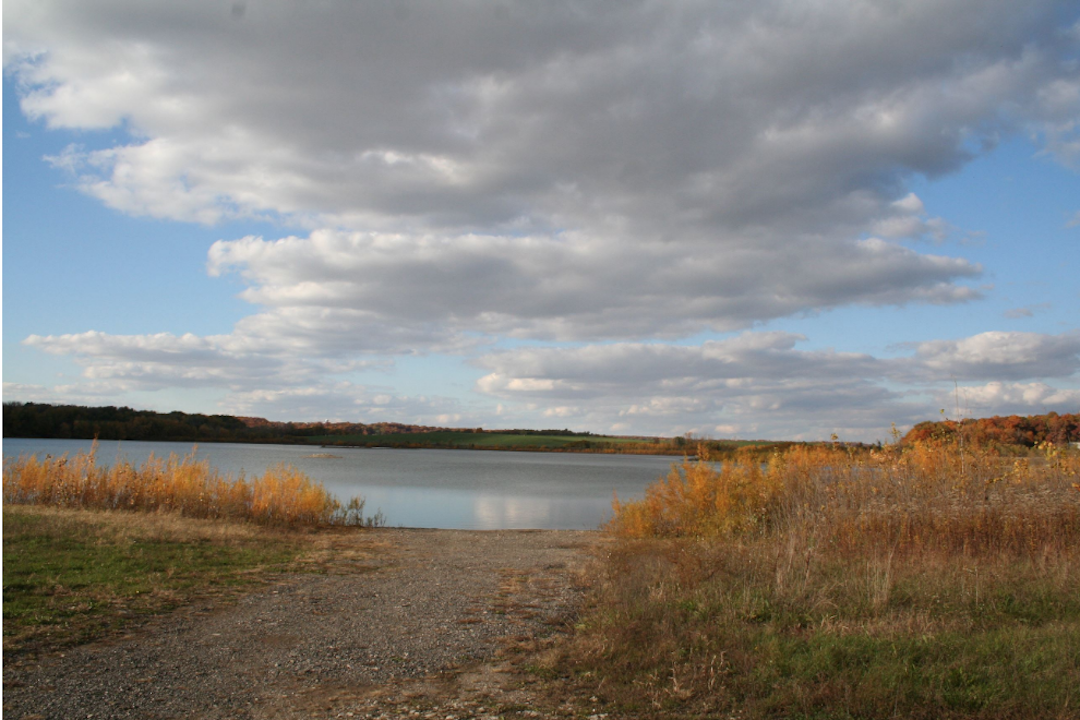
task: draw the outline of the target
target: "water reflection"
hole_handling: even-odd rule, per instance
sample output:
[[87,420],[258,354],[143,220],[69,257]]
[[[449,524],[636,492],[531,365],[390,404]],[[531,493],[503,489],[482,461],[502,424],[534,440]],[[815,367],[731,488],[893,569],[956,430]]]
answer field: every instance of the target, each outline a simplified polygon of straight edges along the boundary
[[610,507],[604,507],[604,503],[596,499],[555,499],[548,497],[531,497],[492,495],[479,495],[474,502],[473,515],[476,529],[533,528],[547,524],[551,518],[558,518],[560,523],[566,528],[592,528],[598,525],[597,518],[607,519],[604,513],[610,514]]

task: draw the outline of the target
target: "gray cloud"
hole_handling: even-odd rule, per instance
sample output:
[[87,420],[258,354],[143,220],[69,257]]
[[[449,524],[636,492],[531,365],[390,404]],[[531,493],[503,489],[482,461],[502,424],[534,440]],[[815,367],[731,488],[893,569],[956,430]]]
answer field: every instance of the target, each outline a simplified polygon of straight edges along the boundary
[[386,387],[367,386],[330,378],[357,371],[390,368],[390,364],[377,360],[364,361],[306,357],[280,342],[277,348],[228,336],[202,338],[191,335],[118,336],[92,331],[84,333],[55,336],[31,336],[24,343],[52,354],[73,356],[83,367],[83,381],[53,388],[5,382],[5,396],[29,401],[94,404],[113,402],[116,395],[133,392],[143,393],[172,388],[198,389],[215,388],[226,391],[220,406],[227,412],[243,415],[262,415],[276,418],[338,420],[376,419],[386,421],[417,422],[434,425],[477,424],[476,419],[454,398],[401,395]]
[[[256,281],[248,297],[281,308],[290,292],[299,304],[374,313],[373,338],[434,308],[457,329],[545,338],[637,338],[736,328],[773,317],[851,303],[959,302],[978,294],[961,283],[980,272],[972,262],[915,253],[892,242],[906,236],[941,236],[942,228],[903,187],[908,176],[951,173],[1006,132],[1040,127],[1051,151],[1068,162],[1069,124],[1080,108],[1080,86],[1070,65],[1077,32],[1060,24],[1068,3],[957,0],[887,9],[863,3],[801,9],[779,2],[740,4],[642,2],[617,5],[474,3],[399,5],[387,3],[259,3],[238,16],[219,3],[152,5],[123,0],[87,5],[59,0],[7,4],[4,63],[21,85],[23,111],[58,128],[104,128],[126,123],[132,142],[98,149],[71,148],[54,161],[72,170],[84,191],[125,212],[201,222],[248,216],[398,239],[386,254],[362,241],[334,257],[353,272],[338,285],[315,237],[255,251],[238,240],[217,250]],[[266,277],[272,252],[299,263],[277,284]],[[416,326],[415,343],[434,328]],[[876,231],[889,241],[860,241]]]
[[807,437],[842,429],[848,438],[908,417],[911,412],[899,395],[876,384],[887,372],[887,362],[862,354],[799,351],[794,348],[803,337],[786,333],[745,333],[737,337],[690,346],[627,343],[573,348],[524,348],[485,355],[478,362],[490,372],[478,381],[477,390],[506,400],[517,400],[550,410],[561,417],[618,431],[630,427],[668,434],[689,431],[715,435]]
[[[477,392],[502,403],[495,415],[453,399],[400,396],[392,390],[327,379],[369,366],[355,361],[305,356],[284,349],[272,356],[265,347],[230,336],[116,336],[92,332],[76,335],[33,337],[26,342],[51,353],[73,355],[84,367],[85,383],[62,391],[74,397],[107,396],[109,392],[158,390],[167,387],[224,388],[223,409],[239,414],[340,419],[377,418],[445,425],[510,424],[528,417],[546,424],[631,433],[678,434],[689,431],[705,434],[820,439],[835,431],[848,439],[887,439],[890,424],[907,425],[934,416],[940,406],[952,408],[962,394],[964,413],[1074,411],[1080,391],[1075,388],[1080,370],[1080,339],[1074,332],[1058,335],[995,331],[961,339],[912,344],[909,357],[887,358],[828,350],[798,350],[804,336],[782,332],[747,332],[730,338],[691,345],[627,342],[563,347],[528,347],[488,352],[472,361],[486,373],[475,383]],[[1057,388],[1040,378],[1058,378]],[[31,387],[21,395],[40,396]]]
[[430,226],[490,226],[528,218],[547,226],[556,219],[578,225],[599,214],[714,229],[766,225],[805,229],[812,218],[831,229],[838,217],[863,222],[911,171],[937,175],[958,168],[978,146],[1030,119],[1061,123],[1076,116],[1076,78],[1063,61],[1074,42],[1059,26],[1062,3],[956,2],[916,5],[892,12],[857,2],[801,11],[786,4],[638,3],[610,6],[502,4],[418,5],[402,18],[386,3],[261,3],[236,23],[219,3],[189,3],[177,9],[126,1],[86,5],[76,2],[10,4],[5,56],[27,87],[23,109],[57,127],[110,127],[127,120],[144,140],[85,156],[88,190],[120,208],[172,218],[259,211],[381,217],[396,224],[402,214]]
[[83,333],[48,336],[31,335],[23,343],[51,354],[72,356],[84,368],[83,376],[93,384],[108,385],[115,391],[138,390],[158,390],[170,387],[220,387],[237,391],[271,386],[292,387],[314,383],[327,374],[342,373],[379,365],[377,361],[336,360],[325,357],[309,357],[279,339],[271,344],[252,337],[226,336],[199,337],[191,334],[176,336],[168,333],[122,336],[93,331]]
[[1071,332],[1056,336],[1032,333],[993,331],[958,340],[936,340],[915,344],[915,357],[908,367],[918,376],[941,380],[1021,380],[1041,378],[1062,378],[1074,375],[1080,368],[1080,332]]
[[[690,346],[627,343],[566,348],[522,348],[485,355],[477,362],[490,372],[478,381],[477,390],[507,401],[515,400],[560,417],[617,429],[621,426],[748,436],[756,432],[773,437],[824,438],[834,431],[850,439],[887,439],[891,423],[904,426],[932,417],[938,407],[952,407],[957,390],[965,399],[965,411],[975,407],[981,412],[1017,412],[1074,411],[1080,392],[1074,388],[1080,368],[1080,341],[1074,333],[1055,336],[1026,333],[986,333],[959,340],[917,344],[911,357],[882,359],[863,354],[798,350],[802,336],[776,332],[743,334],[733,338]],[[1065,386],[1056,388],[1043,382],[1002,382],[1056,376]],[[965,384],[955,389],[955,379]]]
[[[1002,333],[914,344],[911,356],[894,361],[852,354],[798,351],[798,336],[757,332],[688,348],[648,342],[745,329],[773,319],[850,305],[951,304],[978,299],[979,264],[908,240],[945,241],[953,231],[947,219],[930,216],[908,186],[912,176],[945,176],[1015,132],[1032,133],[1059,163],[1076,168],[1078,147],[1080,14],[1073,1],[974,0],[880,4],[855,1],[826,4],[677,2],[537,3],[259,2],[144,3],[137,0],[12,0],[5,2],[4,67],[17,84],[23,113],[55,129],[120,129],[127,139],[68,148],[51,159],[83,192],[124,213],[201,223],[251,217],[280,223],[280,238],[225,238],[209,248],[208,271],[239,276],[254,310],[225,336],[32,335],[25,342],[46,352],[74,356],[95,388],[219,387],[238,408],[369,407],[366,388],[338,386],[332,378],[355,364],[413,352],[477,354],[499,338],[590,343],[582,347],[531,348],[483,355],[480,390],[549,417],[660,432],[679,426],[799,434],[811,425],[862,433],[916,416],[935,383],[951,378],[984,386],[988,404],[1065,397],[1040,379],[1076,377],[1076,337]],[[403,398],[401,413],[467,417],[462,409]]]
[[1008,319],[1022,319],[1034,317],[1036,313],[1042,312],[1051,308],[1051,303],[1038,303],[1028,306],[1014,308],[1004,311],[1003,316]]
[[[932,303],[960,302],[978,297],[976,291],[950,283],[953,278],[977,275],[979,268],[963,260],[923,254],[880,240],[829,243],[792,239],[789,256],[777,257],[751,246],[723,254],[699,245],[676,247],[567,233],[556,236],[420,236],[320,230],[305,238],[289,237],[273,241],[252,237],[214,243],[208,260],[211,274],[238,272],[250,284],[242,297],[274,311],[248,318],[250,323],[278,323],[286,334],[290,325],[281,316],[308,317],[318,313],[355,314],[337,326],[361,346],[366,331],[386,334],[389,327],[424,347],[447,343],[467,332],[562,340],[640,337],[676,337],[706,329],[725,331],[812,308],[826,308],[854,302],[882,305],[915,300]],[[331,343],[340,335],[327,327],[320,342]],[[830,249],[819,257],[806,246]],[[401,345],[387,339],[386,351]]]
[[960,417],[985,417],[997,415],[1031,415],[1055,410],[1061,412],[1075,412],[1080,405],[1080,389],[1054,387],[1042,382],[1020,383],[1000,382],[996,381],[978,385],[967,385],[950,392],[946,389],[939,390],[935,395],[936,402],[953,417],[959,412]]
[[476,419],[459,401],[449,398],[418,396],[412,397],[402,396],[385,389],[362,386],[340,380],[302,387],[247,390],[229,394],[225,401],[231,412],[246,415],[338,421],[356,421],[358,417],[374,421],[416,423],[433,426],[470,427],[477,425]]
[[30,402],[60,404],[77,404],[95,406],[114,404],[118,388],[116,384],[111,382],[81,382],[49,386],[4,381],[3,386],[3,394],[6,402],[10,398],[20,402]]
[[613,393],[624,394],[628,387],[639,388],[642,394],[679,391],[688,394],[721,387],[732,394],[740,393],[745,379],[770,378],[776,381],[796,377],[803,381],[814,382],[829,378],[833,380],[884,374],[879,362],[870,356],[839,353],[812,353],[795,351],[794,347],[803,337],[787,333],[766,333],[746,333],[728,340],[707,342],[696,346],[637,344],[592,345],[578,348],[525,348],[486,355],[477,362],[491,372],[479,381],[480,390],[496,395],[535,394],[566,399],[602,397]]

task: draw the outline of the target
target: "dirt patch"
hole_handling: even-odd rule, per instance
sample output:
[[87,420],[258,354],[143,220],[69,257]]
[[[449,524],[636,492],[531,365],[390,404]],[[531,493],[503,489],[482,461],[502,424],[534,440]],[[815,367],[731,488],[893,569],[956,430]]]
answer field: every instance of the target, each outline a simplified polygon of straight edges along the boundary
[[584,531],[463,531],[384,529],[336,536],[318,552],[316,564],[325,574],[293,574],[224,608],[208,601],[156,621],[135,634],[4,667],[4,716],[12,718],[238,718],[288,720],[295,718],[538,717],[581,713],[587,706],[558,707],[544,696],[535,675],[523,671],[522,649],[537,652],[572,621],[581,598],[581,575],[590,550],[600,539],[597,533]]

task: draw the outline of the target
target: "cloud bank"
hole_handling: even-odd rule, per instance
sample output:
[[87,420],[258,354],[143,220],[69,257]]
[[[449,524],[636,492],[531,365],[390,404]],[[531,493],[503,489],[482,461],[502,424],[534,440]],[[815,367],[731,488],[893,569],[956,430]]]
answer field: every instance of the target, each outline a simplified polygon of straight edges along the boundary
[[[586,346],[578,348],[527,348],[488,354],[478,361],[489,372],[477,382],[481,390],[504,399],[530,402],[546,410],[557,409],[558,415],[660,430],[677,423],[679,431],[747,437],[759,432],[775,437],[819,439],[823,428],[861,437],[867,428],[881,429],[927,419],[927,406],[945,407],[953,417],[957,400],[964,416],[1044,412],[1047,407],[1074,407],[1080,403],[1080,390],[1059,390],[1040,382],[1020,382],[1036,378],[1075,379],[1080,368],[1080,334],[1050,335],[992,332],[958,340],[920,343],[908,357],[886,358],[832,351],[802,351],[796,345],[807,338],[787,332],[744,333],[729,339],[690,346],[631,343]],[[953,385],[957,377],[967,381],[961,389]]]
[[[225,387],[242,407],[300,408],[286,399],[318,396],[351,369],[412,353],[464,353],[488,371],[476,388],[502,400],[535,404],[537,412],[655,430],[713,426],[730,411],[770,433],[794,428],[796,413],[848,414],[850,427],[887,427],[881,408],[906,408],[927,378],[1013,384],[984,390],[986,407],[1057,396],[1014,383],[1075,376],[1075,338],[1000,333],[919,344],[906,362],[796,351],[794,337],[756,332],[693,346],[655,344],[705,333],[735,333],[781,318],[854,305],[952,304],[978,301],[983,268],[941,246],[953,230],[946,219],[929,216],[908,183],[954,172],[1013,133],[1033,134],[1055,161],[1075,169],[1080,145],[1080,15],[1072,2],[963,0],[886,4],[857,0],[809,5],[778,0],[755,3],[296,2],[148,4],[134,0],[13,2],[5,3],[4,66],[18,84],[23,112],[53,129],[122,130],[120,142],[93,135],[50,159],[82,192],[123,213],[193,223],[251,219],[279,223],[280,236],[224,238],[208,249],[208,273],[240,276],[253,312],[225,336],[30,336],[26,344],[83,362],[87,380],[148,388]],[[509,339],[562,345],[494,354],[489,346]]]
[[[1080,390],[1053,387],[1041,379],[1075,381],[1080,373],[1080,333],[1052,334],[990,332],[956,340],[918,343],[903,357],[887,358],[833,351],[804,351],[796,347],[807,338],[786,332],[746,332],[727,339],[688,345],[625,342],[564,347],[529,347],[485,352],[472,361],[485,372],[476,383],[476,391],[505,403],[502,418],[507,426],[524,417],[539,417],[546,423],[642,434],[702,433],[707,435],[817,439],[837,431],[849,438],[886,439],[882,431],[894,423],[903,427],[927,418],[927,407],[947,408],[950,415],[1030,414],[1080,405]],[[267,362],[262,350],[230,347],[227,339],[208,342],[189,336],[126,337],[88,334],[29,338],[27,342],[49,353],[75,355],[98,390],[151,390],[173,385],[216,386],[228,390],[230,406],[244,414],[306,413],[305,417],[330,418],[364,416],[469,426],[477,424],[475,411],[450,398],[401,397],[388,390],[322,379],[348,369],[310,360]]]

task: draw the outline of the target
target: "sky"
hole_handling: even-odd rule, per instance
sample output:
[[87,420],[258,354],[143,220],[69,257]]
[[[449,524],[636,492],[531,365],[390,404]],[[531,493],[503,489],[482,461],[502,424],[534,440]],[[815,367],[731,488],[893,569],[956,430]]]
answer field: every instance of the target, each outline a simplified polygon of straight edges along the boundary
[[391,421],[455,427],[575,429],[600,433],[874,442],[923,420],[1080,410],[1080,3],[1043,0],[608,1],[230,0],[148,3],[142,0],[4,0],[3,11],[3,400],[258,416],[276,420]]

